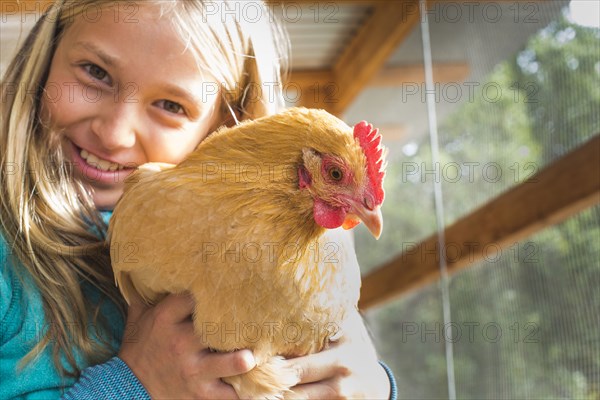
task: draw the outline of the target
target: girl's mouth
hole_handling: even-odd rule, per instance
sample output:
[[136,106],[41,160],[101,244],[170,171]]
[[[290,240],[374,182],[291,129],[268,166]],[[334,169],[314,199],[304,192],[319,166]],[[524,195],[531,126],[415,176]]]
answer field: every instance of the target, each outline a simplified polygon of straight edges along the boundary
[[88,165],[94,165],[97,169],[105,171],[112,171],[121,170],[125,168],[125,166],[106,160],[101,159],[95,155],[88,152],[87,150],[81,149],[79,155],[85,160]]
[[122,183],[127,176],[137,169],[137,166],[132,163],[125,165],[116,163],[103,159],[92,153],[79,147],[71,141],[73,158],[74,163],[73,168],[83,177],[92,184],[97,183],[105,185],[113,185],[118,183]]

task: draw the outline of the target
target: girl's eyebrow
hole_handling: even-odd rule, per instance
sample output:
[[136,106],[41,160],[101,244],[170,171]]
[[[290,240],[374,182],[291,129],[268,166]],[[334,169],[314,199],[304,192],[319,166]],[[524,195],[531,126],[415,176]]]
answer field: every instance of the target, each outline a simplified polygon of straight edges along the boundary
[[[109,55],[95,44],[91,42],[83,41],[79,41],[74,44],[74,47],[79,47],[91,52],[98,56],[106,65],[116,68],[118,68],[121,64],[116,57]],[[164,91],[174,96],[185,99],[189,102],[198,106],[208,101],[203,99],[195,95],[191,92],[179,86],[168,84],[163,85]]]
[[164,91],[176,97],[184,99],[192,104],[194,104],[197,106],[202,107],[203,103],[206,103],[206,98],[204,102],[203,102],[201,98],[195,95],[191,92],[185,89],[175,85],[170,84],[166,84],[162,87]]
[[103,62],[109,66],[114,67],[119,67],[120,64],[116,58],[108,54],[98,47],[98,46],[91,42],[79,41],[74,44],[74,47],[80,47],[93,53],[97,55]]

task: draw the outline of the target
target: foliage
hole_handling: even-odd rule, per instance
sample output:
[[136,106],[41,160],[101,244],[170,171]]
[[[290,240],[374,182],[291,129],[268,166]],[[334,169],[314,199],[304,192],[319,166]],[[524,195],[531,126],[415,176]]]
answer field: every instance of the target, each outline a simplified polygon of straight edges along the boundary
[[[449,286],[453,326],[443,326],[440,284],[434,284],[369,314],[381,355],[397,373],[401,398],[447,398],[445,342],[453,340],[457,394],[460,399],[503,398],[570,398],[595,399],[600,396],[600,240],[600,207],[596,206],[508,248],[498,255],[451,277]],[[440,173],[436,176],[407,174],[416,165],[432,169],[429,143],[423,139],[414,155],[389,166],[386,181],[386,200],[395,204],[384,209],[386,226],[376,252],[364,231],[358,231],[356,241],[361,264],[368,267],[379,265],[404,249],[407,243],[415,243],[434,232],[436,223],[433,202],[433,178],[441,179],[444,199],[445,224],[449,224],[490,200],[600,132],[600,30],[578,26],[561,17],[532,37],[522,51],[497,66],[488,78],[506,94],[496,101],[487,101],[481,90],[473,101],[464,103],[440,125]]]

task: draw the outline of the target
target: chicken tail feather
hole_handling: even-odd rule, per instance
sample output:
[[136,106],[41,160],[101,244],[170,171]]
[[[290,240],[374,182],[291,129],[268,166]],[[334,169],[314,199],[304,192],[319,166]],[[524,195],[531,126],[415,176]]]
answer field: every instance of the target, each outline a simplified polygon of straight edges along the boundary
[[290,388],[294,386],[300,381],[296,371],[286,367],[283,357],[277,356],[273,356],[266,360],[266,362],[260,363],[253,369],[245,374],[238,375],[221,379],[233,386],[240,399],[257,399],[274,400],[293,399],[294,395]]

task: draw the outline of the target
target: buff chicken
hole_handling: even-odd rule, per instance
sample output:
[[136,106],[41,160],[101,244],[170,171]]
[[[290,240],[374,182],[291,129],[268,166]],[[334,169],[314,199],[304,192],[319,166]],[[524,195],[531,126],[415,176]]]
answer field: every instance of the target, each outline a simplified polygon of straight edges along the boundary
[[128,180],[124,194],[115,208],[109,227],[112,264],[117,284],[127,301],[134,292],[153,305],[169,293],[190,292],[195,300],[194,327],[199,339],[209,348],[223,352],[246,348],[253,351],[257,364],[249,373],[223,379],[234,387],[240,398],[273,399],[293,396],[291,389],[298,381],[297,373],[284,367],[283,359],[321,351],[339,332],[349,314],[356,311],[360,286],[360,273],[351,237],[347,231],[362,221],[376,239],[382,231],[381,205],[384,199],[383,181],[385,166],[385,154],[378,131],[364,121],[351,128],[339,119],[322,110],[293,108],[281,113],[218,130],[207,138],[179,165],[152,163],[143,165]]

